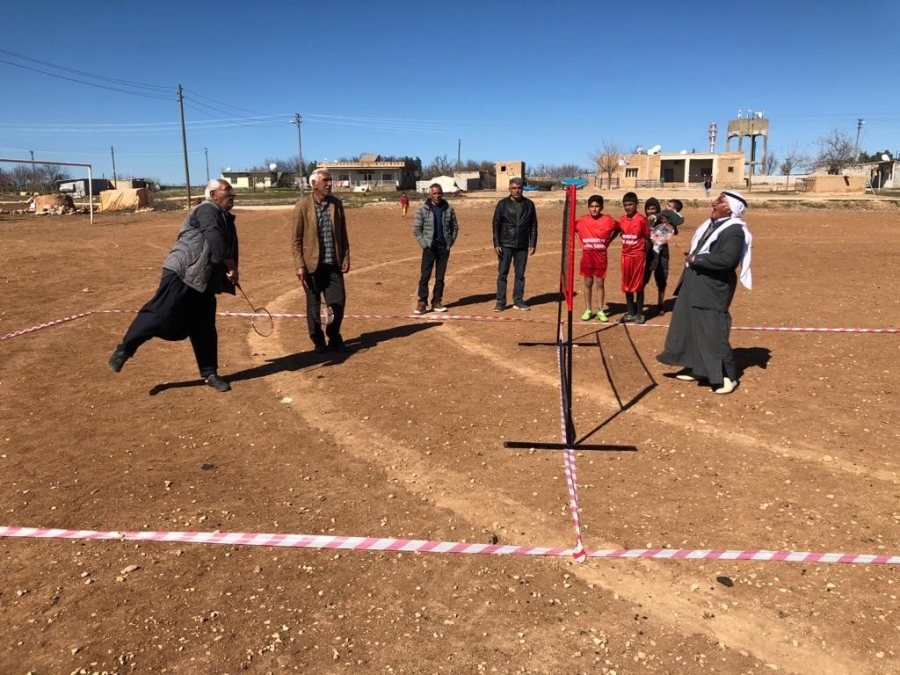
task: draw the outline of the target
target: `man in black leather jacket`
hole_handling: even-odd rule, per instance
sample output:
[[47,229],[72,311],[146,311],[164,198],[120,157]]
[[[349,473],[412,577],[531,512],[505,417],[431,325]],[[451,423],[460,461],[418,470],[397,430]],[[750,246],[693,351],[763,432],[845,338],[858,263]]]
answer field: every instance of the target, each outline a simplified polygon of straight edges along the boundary
[[533,255],[536,249],[538,228],[536,209],[534,203],[523,196],[523,183],[521,178],[515,177],[509,180],[510,196],[499,201],[496,207],[493,219],[493,245],[499,261],[495,313],[506,309],[507,281],[511,263],[514,267],[513,307],[519,310],[527,311],[531,309],[524,301],[525,272],[528,256]]

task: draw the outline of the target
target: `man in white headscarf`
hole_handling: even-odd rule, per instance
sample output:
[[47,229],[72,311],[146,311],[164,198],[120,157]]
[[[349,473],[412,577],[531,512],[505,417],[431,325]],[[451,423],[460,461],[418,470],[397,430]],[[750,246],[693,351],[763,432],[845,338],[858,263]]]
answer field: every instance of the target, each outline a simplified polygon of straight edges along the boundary
[[[675,292],[677,297],[663,352],[656,359],[663,364],[684,367],[675,377],[685,381],[708,381],[716,394],[731,394],[738,385],[738,375],[729,338],[731,319],[729,310],[739,279],[746,288],[752,288],[752,278],[750,269],[752,237],[742,216],[747,207],[746,199],[737,191],[722,191],[712,205],[711,217],[698,228],[693,237],[690,252],[686,257],[682,277]],[[740,278],[736,271],[740,264]]]

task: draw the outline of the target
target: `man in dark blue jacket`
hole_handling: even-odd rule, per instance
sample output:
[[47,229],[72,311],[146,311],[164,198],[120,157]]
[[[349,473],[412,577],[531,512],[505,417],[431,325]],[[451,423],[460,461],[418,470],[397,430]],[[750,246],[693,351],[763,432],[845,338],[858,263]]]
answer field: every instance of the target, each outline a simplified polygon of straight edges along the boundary
[[528,256],[533,255],[536,249],[538,229],[538,221],[534,203],[523,196],[523,180],[514,176],[509,182],[510,196],[499,201],[496,207],[493,219],[493,245],[499,261],[495,312],[501,312],[506,308],[507,280],[511,264],[514,266],[513,308],[526,311],[531,309],[524,300],[525,273]]

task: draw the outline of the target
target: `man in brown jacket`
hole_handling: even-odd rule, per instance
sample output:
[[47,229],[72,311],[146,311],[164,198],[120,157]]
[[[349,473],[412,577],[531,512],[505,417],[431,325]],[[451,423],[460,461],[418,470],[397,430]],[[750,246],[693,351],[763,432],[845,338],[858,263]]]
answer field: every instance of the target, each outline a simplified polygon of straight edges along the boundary
[[[340,333],[346,298],[343,275],[350,270],[349,242],[347,236],[345,215],[342,200],[332,196],[332,177],[326,169],[316,169],[311,175],[312,194],[296,203],[293,212],[293,229],[292,250],[296,268],[296,274],[303,286],[306,298],[306,312],[309,335],[314,344],[314,352],[321,353],[329,350],[344,352],[349,351]],[[323,296],[326,304],[333,314],[331,322],[326,324],[324,334],[322,327],[321,301]]]

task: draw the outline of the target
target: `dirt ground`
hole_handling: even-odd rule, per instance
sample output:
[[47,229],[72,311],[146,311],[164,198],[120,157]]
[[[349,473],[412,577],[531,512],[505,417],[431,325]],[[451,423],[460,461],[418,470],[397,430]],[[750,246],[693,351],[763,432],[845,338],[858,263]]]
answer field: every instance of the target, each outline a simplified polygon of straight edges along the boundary
[[[79,529],[324,534],[569,547],[574,539],[561,451],[503,448],[503,441],[560,441],[556,350],[519,343],[554,341],[562,209],[558,201],[541,200],[539,252],[529,261],[526,290],[534,311],[493,314],[496,262],[490,240],[491,201],[458,201],[461,234],[451,256],[445,299],[452,318],[444,322],[412,317],[420,256],[407,221],[392,204],[349,211],[352,262],[344,337],[356,350],[349,355],[313,355],[303,320],[282,319],[267,340],[250,331],[247,318],[219,318],[220,372],[234,387],[224,395],[200,383],[189,344],[151,341],[116,375],[105,363],[133,315],[101,312],[0,342],[0,525]],[[722,561],[616,560],[312,550],[171,543],[1,538],[0,548],[0,673],[47,675],[63,673],[703,673],[900,673],[900,570],[895,566]],[[638,327],[575,322],[574,423],[583,442],[634,444],[637,453],[576,453],[583,536],[587,548],[752,549],[900,554],[897,334],[734,331],[731,337],[743,375],[737,392],[721,398],[705,387],[670,379],[655,359],[665,337],[666,314]],[[896,328],[900,317],[900,273],[887,232],[900,227],[897,211],[752,209],[746,215],[754,236],[754,291],[739,288],[732,309],[735,327]],[[0,218],[0,335],[90,310],[137,310],[151,295],[184,212],[119,215]],[[288,246],[288,210],[242,210],[237,203],[243,285],[251,298],[274,312],[303,311]],[[616,319],[623,309],[617,255],[612,255],[607,297]],[[707,211],[692,209],[680,240],[686,242]],[[226,296],[220,311],[245,311],[242,299]]]

